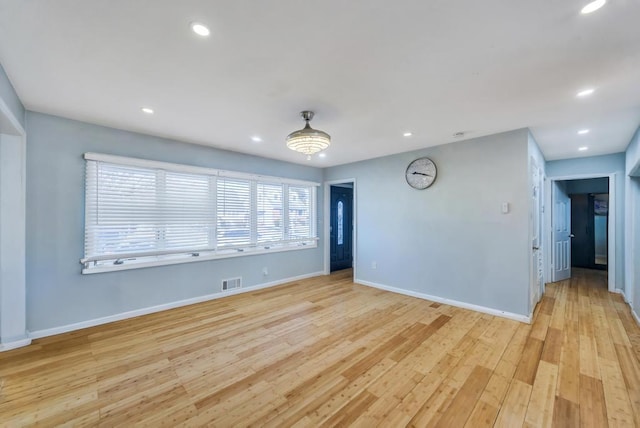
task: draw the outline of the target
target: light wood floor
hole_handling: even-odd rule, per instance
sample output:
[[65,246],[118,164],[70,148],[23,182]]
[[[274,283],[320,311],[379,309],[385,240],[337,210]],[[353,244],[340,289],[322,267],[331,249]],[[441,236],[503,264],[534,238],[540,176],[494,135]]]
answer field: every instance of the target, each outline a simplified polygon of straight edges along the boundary
[[83,426],[275,426],[416,426],[469,427],[494,426],[640,426],[640,331],[620,296],[606,292],[604,272],[575,271],[574,280],[550,285],[530,325],[352,284],[348,271],[34,341],[34,345],[0,354],[0,426],[56,425]]

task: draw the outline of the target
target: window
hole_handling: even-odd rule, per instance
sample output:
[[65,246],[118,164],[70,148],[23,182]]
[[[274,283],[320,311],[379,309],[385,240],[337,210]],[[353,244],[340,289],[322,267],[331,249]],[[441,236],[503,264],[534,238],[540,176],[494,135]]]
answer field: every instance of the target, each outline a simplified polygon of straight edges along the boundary
[[218,247],[232,247],[245,246],[251,244],[251,215],[252,211],[251,202],[251,184],[250,180],[231,179],[219,178],[217,184],[217,210],[218,218],[217,241]]
[[267,252],[317,247],[315,210],[316,183],[252,175],[106,155],[86,153],[85,219],[85,255],[81,261],[84,265],[83,273],[91,273]]
[[283,213],[283,186],[278,184],[257,183],[257,242],[262,243],[274,243],[283,240],[284,236]]
[[288,236],[290,240],[294,240],[303,239],[311,234],[312,223],[311,222],[310,207],[311,191],[310,187],[290,186],[288,190],[289,206]]
[[344,205],[342,201],[339,201],[337,205],[337,245],[343,245],[344,243],[344,232],[343,209],[344,211],[343,205]]

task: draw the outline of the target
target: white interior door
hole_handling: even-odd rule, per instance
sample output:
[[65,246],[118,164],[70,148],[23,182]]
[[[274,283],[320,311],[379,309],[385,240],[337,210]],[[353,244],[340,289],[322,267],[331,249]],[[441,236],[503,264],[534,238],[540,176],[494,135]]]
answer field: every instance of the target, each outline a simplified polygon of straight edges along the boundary
[[553,282],[567,279],[571,277],[571,202],[566,190],[565,182],[554,181],[552,188],[553,210],[552,209],[553,245]]
[[530,283],[530,307],[532,311],[542,294],[543,270],[541,230],[541,176],[540,171],[533,157],[531,160],[531,196],[530,229],[531,251],[531,266],[530,270],[531,274]]

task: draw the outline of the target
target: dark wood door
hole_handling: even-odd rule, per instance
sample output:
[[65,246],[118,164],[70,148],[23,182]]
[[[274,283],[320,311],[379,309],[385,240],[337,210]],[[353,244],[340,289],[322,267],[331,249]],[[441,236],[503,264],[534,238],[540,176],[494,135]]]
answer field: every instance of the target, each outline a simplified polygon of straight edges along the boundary
[[335,271],[352,267],[353,227],[353,189],[344,187],[331,186],[330,243],[330,271]]

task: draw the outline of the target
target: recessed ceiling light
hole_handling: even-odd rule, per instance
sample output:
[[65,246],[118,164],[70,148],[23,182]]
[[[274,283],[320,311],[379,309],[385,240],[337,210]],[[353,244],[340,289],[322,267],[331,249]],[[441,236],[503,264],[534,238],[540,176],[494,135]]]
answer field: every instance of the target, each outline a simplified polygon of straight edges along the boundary
[[580,151],[584,151],[588,150],[588,147],[584,146],[583,147],[579,147],[578,150]]
[[148,107],[143,107],[142,106],[141,111],[147,114],[154,114],[154,110]]
[[584,135],[589,133],[591,131],[588,129],[583,129],[576,132],[580,135]]
[[251,139],[253,142],[262,142],[262,139],[258,136],[255,136],[251,137]]
[[412,132],[404,132],[403,135],[405,137],[410,137],[412,136]]
[[210,29],[206,26],[204,24],[198,23],[192,23],[191,26],[192,31],[197,34],[203,37],[206,37],[210,35]]
[[606,0],[596,0],[589,3],[585,6],[582,8],[581,13],[584,14],[588,14],[593,12],[599,9],[605,5],[606,4]]
[[588,96],[594,93],[595,89],[591,88],[586,89],[582,90],[576,94],[579,97],[583,97]]
[[318,156],[321,158],[325,158],[326,157],[326,153],[320,153]]

